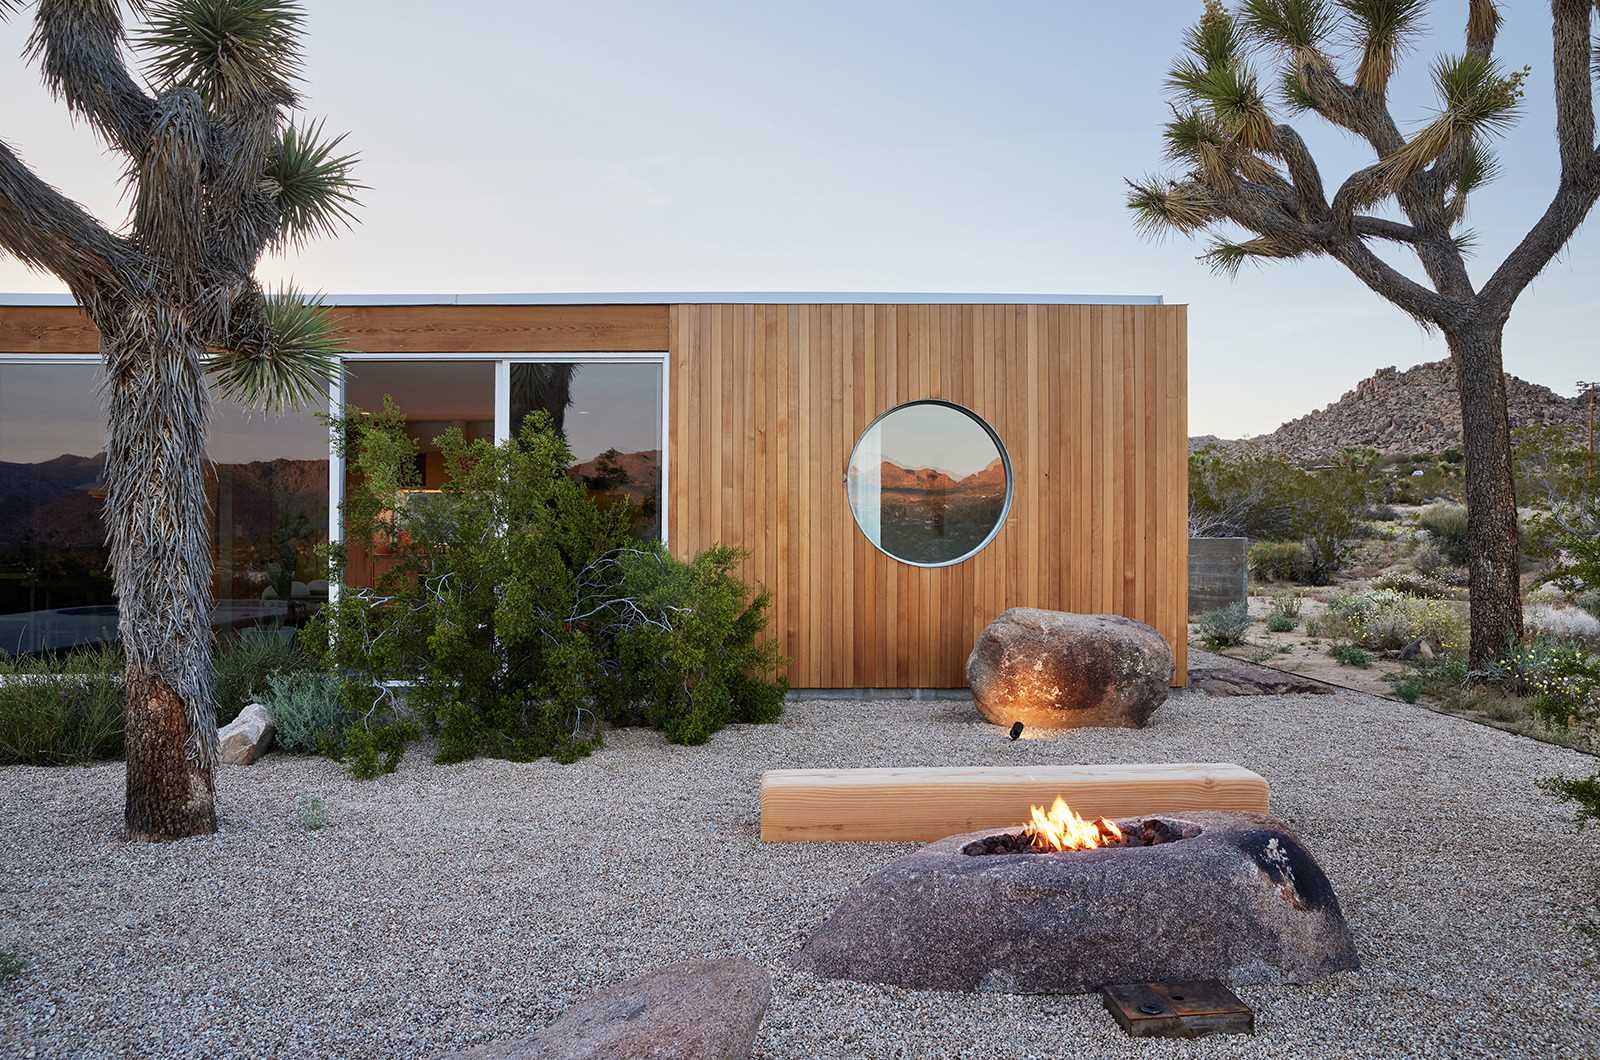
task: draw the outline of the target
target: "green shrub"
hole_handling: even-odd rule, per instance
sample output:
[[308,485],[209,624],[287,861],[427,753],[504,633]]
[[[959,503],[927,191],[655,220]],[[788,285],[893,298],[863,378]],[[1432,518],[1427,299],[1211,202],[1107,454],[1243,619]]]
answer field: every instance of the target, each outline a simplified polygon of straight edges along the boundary
[[28,967],[29,963],[27,959],[21,952],[9,949],[0,949],[0,983],[4,983],[13,978],[20,976]]
[[[319,646],[329,671],[340,675],[339,697],[349,723],[335,750],[361,776],[392,770],[419,725],[437,736],[437,760],[449,763],[483,755],[524,761],[546,756],[569,762],[598,745],[603,722],[653,725],[678,742],[700,742],[729,721],[768,720],[779,712],[786,687],[777,676],[780,659],[762,640],[767,602],[733,575],[740,553],[714,548],[687,564],[632,536],[635,512],[627,503],[598,503],[568,473],[572,454],[543,413],[528,417],[517,437],[500,444],[467,440],[456,427],[436,439],[446,467],[446,485],[423,501],[404,490],[415,480],[416,446],[398,409],[388,402],[380,414],[352,416],[341,432],[356,482],[345,506],[350,539],[387,539],[391,565],[374,588],[349,587],[306,631],[306,643]],[[384,682],[409,680],[406,710],[397,710]]]
[[1212,649],[1237,645],[1243,641],[1250,622],[1246,603],[1240,602],[1203,613],[1197,621],[1204,643]]
[[122,757],[125,704],[122,682],[123,659],[117,647],[102,646],[74,651],[59,658],[27,657],[12,659],[0,657],[0,765],[72,765]]
[[1388,674],[1386,678],[1393,687],[1396,697],[1409,704],[1417,703],[1426,689],[1427,683],[1425,678],[1416,672],[1408,672],[1400,675]]
[[1300,542],[1286,541],[1265,541],[1252,543],[1249,549],[1248,558],[1250,573],[1260,582],[1303,583],[1309,579],[1311,566],[1310,559],[1304,546]]
[[292,629],[245,630],[219,638],[214,655],[218,725],[224,725],[234,720],[243,708],[266,693],[268,676],[275,672],[301,671],[313,668],[316,663],[297,642]]
[[1450,598],[1453,594],[1451,586],[1437,578],[1417,573],[1400,570],[1393,570],[1384,573],[1373,581],[1374,588],[1430,599]]
[[1397,650],[1416,640],[1426,640],[1442,651],[1451,649],[1464,639],[1464,622],[1458,609],[1444,602],[1424,599],[1389,590],[1375,589],[1336,597],[1316,624],[1317,635],[1347,641],[1355,645],[1376,650]]
[[1436,545],[1429,541],[1422,544],[1413,555],[1411,561],[1413,569],[1417,574],[1427,577],[1433,576],[1448,565],[1445,558]]
[[1296,619],[1287,615],[1274,612],[1267,617],[1265,625],[1268,631],[1276,633],[1283,633],[1290,632],[1296,629],[1298,624]]
[[322,752],[339,741],[349,721],[339,696],[341,683],[337,677],[317,671],[290,671],[270,674],[267,678],[266,706],[272,715],[275,729],[274,744],[287,752],[309,754]]
[[1303,604],[1303,598],[1300,593],[1293,591],[1287,591],[1274,594],[1272,606],[1272,614],[1291,619],[1298,619],[1301,615]]
[[1460,505],[1442,503],[1431,505],[1418,514],[1418,524],[1430,534],[1433,544],[1450,564],[1457,566],[1465,566],[1471,557],[1468,542],[1468,518],[1467,509]]
[[1342,665],[1364,668],[1370,667],[1372,658],[1368,652],[1357,646],[1345,644],[1332,646],[1329,651],[1329,655]]

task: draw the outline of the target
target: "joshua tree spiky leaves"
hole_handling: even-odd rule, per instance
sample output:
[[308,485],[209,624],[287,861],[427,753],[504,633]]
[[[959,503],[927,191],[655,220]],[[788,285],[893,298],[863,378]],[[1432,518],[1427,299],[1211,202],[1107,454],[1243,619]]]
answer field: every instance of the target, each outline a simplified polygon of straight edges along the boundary
[[[51,92],[125,158],[131,217],[120,229],[104,225],[43,181],[0,141],[0,250],[63,280],[99,331],[108,411],[105,511],[127,677],[127,830],[132,839],[169,839],[215,830],[213,768],[216,741],[211,650],[211,558],[203,473],[210,376],[221,394],[272,410],[321,393],[337,365],[338,339],[322,310],[290,289],[267,294],[252,276],[263,252],[337,230],[353,217],[355,160],[316,124],[294,123],[303,15],[294,0],[130,0],[140,24],[128,35],[119,0],[0,0],[0,18],[34,8],[29,50]],[[143,80],[129,71],[129,52],[144,60]]]
[[[1559,181],[1545,213],[1485,283],[1476,286],[1465,265],[1472,235],[1461,228],[1470,193],[1495,174],[1490,141],[1516,117],[1528,70],[1506,71],[1493,56],[1502,14],[1493,0],[1465,0],[1463,51],[1437,59],[1432,76],[1442,104],[1436,117],[1407,138],[1387,105],[1387,88],[1393,69],[1419,30],[1428,0],[1242,0],[1232,12],[1218,0],[1208,0],[1167,80],[1175,116],[1166,129],[1166,152],[1177,173],[1130,181],[1129,205],[1142,232],[1191,234],[1232,225],[1249,233],[1248,239],[1216,238],[1202,257],[1220,273],[1235,274],[1243,262],[1330,255],[1367,286],[1423,324],[1443,332],[1457,370],[1467,468],[1473,665],[1482,665],[1521,637],[1517,521],[1502,362],[1502,332],[1517,297],[1563,247],[1600,196],[1600,154],[1596,141],[1593,77],[1600,76],[1591,28],[1600,0],[1551,0]],[[1329,199],[1320,169],[1300,135],[1279,116],[1311,113],[1366,142],[1376,160],[1347,177]],[[1414,252],[1428,283],[1418,282],[1385,262],[1370,246],[1376,239]],[[1263,88],[1258,61],[1277,76],[1277,100]],[[1376,214],[1376,206],[1393,201],[1404,221]],[[1353,76],[1341,71],[1337,55],[1352,56]]]

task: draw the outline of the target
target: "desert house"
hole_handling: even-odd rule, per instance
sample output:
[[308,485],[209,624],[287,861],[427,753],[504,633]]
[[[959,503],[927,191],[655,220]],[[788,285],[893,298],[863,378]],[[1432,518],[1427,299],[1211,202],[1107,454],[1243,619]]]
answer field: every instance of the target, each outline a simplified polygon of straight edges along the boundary
[[[472,437],[506,438],[536,409],[548,414],[574,449],[573,473],[599,496],[625,497],[637,507],[636,530],[687,556],[718,542],[746,548],[745,574],[772,594],[772,626],[797,688],[949,688],[963,685],[963,663],[978,632],[1009,605],[1123,614],[1154,625],[1175,649],[1175,683],[1183,683],[1187,538],[1186,309],[1150,296],[831,294],[631,294],[330,297],[352,351],[326,409],[269,418],[217,403],[209,434],[217,627],[298,624],[332,593],[316,549],[343,536],[338,515],[346,474],[320,413],[395,401],[420,445],[419,495],[442,485],[444,469],[430,440],[452,423]],[[0,296],[0,652],[61,650],[115,637],[116,620],[98,513],[104,432],[96,332],[65,297]],[[383,559],[350,541],[352,580]]]

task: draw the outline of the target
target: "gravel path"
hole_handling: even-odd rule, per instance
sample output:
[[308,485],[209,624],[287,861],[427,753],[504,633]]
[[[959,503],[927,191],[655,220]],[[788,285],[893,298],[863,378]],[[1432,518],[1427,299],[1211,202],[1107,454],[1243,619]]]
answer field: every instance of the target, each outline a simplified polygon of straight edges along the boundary
[[[1595,921],[1600,828],[1574,834],[1565,809],[1533,788],[1536,777],[1593,767],[1585,756],[1363,694],[1219,698],[1176,693],[1143,732],[1090,730],[1010,744],[962,701],[794,703],[780,724],[729,729],[702,748],[671,747],[649,732],[612,732],[603,751],[574,766],[481,761],[440,768],[417,749],[394,776],[360,784],[323,759],[276,757],[220,774],[221,834],[164,846],[130,846],[119,838],[122,768],[0,769],[0,949],[24,953],[30,968],[0,987],[0,1055],[427,1056],[546,1023],[584,992],[686,956],[749,955],[772,970],[775,991],[759,1050],[766,1057],[1595,1055],[1600,1049],[1600,951],[1579,925]],[[757,838],[757,780],[764,767],[1214,760],[1241,762],[1270,779],[1275,812],[1300,830],[1329,873],[1353,927],[1365,969],[1310,986],[1241,989],[1258,1016],[1256,1038],[1129,1042],[1093,998],[922,993],[819,981],[786,969],[786,959],[851,884],[906,847],[862,845],[762,845]],[[307,833],[296,801],[315,796],[327,806],[327,828]]]

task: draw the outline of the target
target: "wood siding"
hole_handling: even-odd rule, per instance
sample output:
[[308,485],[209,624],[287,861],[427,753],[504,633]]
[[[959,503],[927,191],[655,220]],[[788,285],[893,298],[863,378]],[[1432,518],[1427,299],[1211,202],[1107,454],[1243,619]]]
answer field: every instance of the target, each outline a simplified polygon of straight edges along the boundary
[[[743,546],[750,551],[744,574],[772,592],[772,626],[796,687],[961,687],[966,655],[983,626],[1010,605],[1126,615],[1151,624],[1174,645],[1178,685],[1186,674],[1187,439],[1186,306],[679,305],[671,314],[670,541],[683,557],[718,542]],[[919,398],[942,398],[970,408],[991,424],[1009,449],[1015,496],[1004,529],[985,550],[959,565],[934,569],[905,565],[879,552],[855,527],[841,479],[860,432],[884,409]]]
[[[438,305],[434,306],[369,306],[329,307],[343,329],[350,348],[362,352],[433,353],[659,352],[667,349],[669,310],[667,305],[534,305],[476,306]],[[0,307],[0,352],[29,354],[98,353],[98,333],[82,312],[71,306]]]

